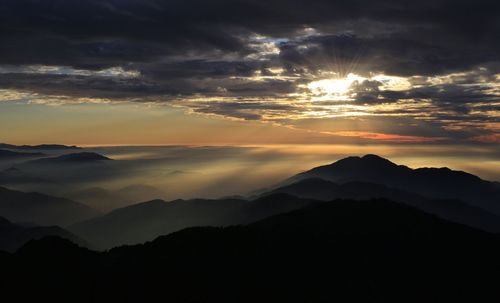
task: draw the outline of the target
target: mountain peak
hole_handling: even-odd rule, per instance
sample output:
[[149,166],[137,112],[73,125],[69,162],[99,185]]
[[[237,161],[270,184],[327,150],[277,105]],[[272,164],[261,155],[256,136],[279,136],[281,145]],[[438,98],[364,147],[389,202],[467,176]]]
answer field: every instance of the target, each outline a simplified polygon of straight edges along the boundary
[[377,161],[381,161],[392,162],[387,159],[377,155],[373,154],[367,154],[360,158],[364,160]]
[[356,156],[344,158],[333,163],[327,166],[333,168],[356,169],[364,169],[362,170],[371,169],[382,169],[398,167],[398,165],[394,163],[389,160],[374,154],[367,154],[361,157]]

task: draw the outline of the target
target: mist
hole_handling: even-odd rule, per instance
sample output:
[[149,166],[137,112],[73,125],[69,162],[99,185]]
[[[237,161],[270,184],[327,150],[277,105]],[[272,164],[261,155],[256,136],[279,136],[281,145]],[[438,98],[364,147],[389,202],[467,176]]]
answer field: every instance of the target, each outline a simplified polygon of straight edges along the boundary
[[[393,160],[398,163],[414,168],[426,166],[444,167],[471,172],[487,180],[500,181],[500,161],[498,161],[499,148],[494,146],[485,146],[479,147],[444,145],[440,146],[384,145],[268,145],[266,146],[88,146],[79,151],[90,152],[105,156],[112,160],[88,162],[63,163],[29,159],[18,159],[4,160],[0,162],[2,185],[12,189],[27,191],[35,191],[70,198],[104,211],[154,199],[167,200],[201,198],[218,198],[232,196],[247,196],[258,190],[268,187],[309,168],[330,163],[347,156],[375,153]],[[45,159],[75,152],[73,151],[43,151]]]

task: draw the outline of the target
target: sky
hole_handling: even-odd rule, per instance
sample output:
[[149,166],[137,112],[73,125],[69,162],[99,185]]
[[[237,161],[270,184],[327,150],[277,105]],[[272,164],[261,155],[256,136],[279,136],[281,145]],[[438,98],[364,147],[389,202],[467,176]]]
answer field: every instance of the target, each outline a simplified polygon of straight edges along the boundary
[[457,149],[500,144],[500,3],[495,0],[436,0],[428,1],[382,0],[378,1],[276,0],[257,1],[243,0],[85,0],[2,0],[0,6],[0,141],[18,144],[59,143],[83,145],[148,144],[223,145],[291,144],[382,144],[395,147],[405,143],[420,146],[453,146]]

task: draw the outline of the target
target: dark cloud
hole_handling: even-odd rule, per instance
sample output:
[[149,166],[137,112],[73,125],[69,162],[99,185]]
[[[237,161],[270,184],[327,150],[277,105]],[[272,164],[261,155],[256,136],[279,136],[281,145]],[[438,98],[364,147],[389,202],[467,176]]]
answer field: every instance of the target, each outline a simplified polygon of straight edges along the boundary
[[[327,1],[275,0],[265,1],[233,0],[215,0],[211,1],[191,0],[156,1],[152,0],[107,0],[69,1],[5,0],[0,5],[0,35],[5,46],[0,49],[0,64],[35,64],[68,65],[77,67],[100,68],[137,62],[153,62],[160,57],[190,52],[202,54],[216,50],[223,52],[244,54],[251,51],[246,39],[250,33],[293,39],[299,30],[307,26],[333,31],[333,35],[303,39],[301,43],[312,43],[320,47],[319,52],[338,49],[341,54],[362,48],[375,56],[380,55],[385,60],[376,66],[386,64],[389,56],[396,61],[390,71],[408,74],[414,70],[429,73],[476,64],[498,59],[499,33],[498,2],[490,0],[466,1],[398,1],[394,0],[372,1]],[[340,34],[349,33],[363,37],[356,40]],[[401,60],[407,64],[398,69],[396,63]]]
[[[375,1],[361,0],[269,0],[265,1],[245,0],[98,0],[76,1],[2,0],[0,4],[0,89],[12,89],[57,96],[166,101],[195,97],[206,98],[232,98],[231,102],[194,106],[196,111],[247,119],[260,119],[278,110],[271,108],[291,94],[305,92],[304,84],[332,75],[340,77],[353,73],[367,77],[378,74],[407,77],[413,86],[404,90],[382,89],[382,83],[377,80],[358,81],[351,86],[355,104],[368,106],[412,100],[425,100],[432,103],[434,112],[452,112],[464,118],[473,110],[487,112],[487,104],[497,112],[498,93],[490,85],[497,82],[500,69],[500,2],[493,0],[434,0],[430,1],[388,0]],[[42,69],[28,72],[14,69],[25,66],[58,66],[67,69],[59,73],[48,73]],[[429,78],[448,76],[446,83],[433,83]],[[259,99],[260,108],[246,102],[248,98]],[[484,114],[483,123],[495,121],[495,116]],[[279,108],[280,112],[290,111],[295,115],[298,104],[292,108]],[[106,69],[121,68],[119,73],[106,74]],[[320,104],[307,111],[323,111]]]

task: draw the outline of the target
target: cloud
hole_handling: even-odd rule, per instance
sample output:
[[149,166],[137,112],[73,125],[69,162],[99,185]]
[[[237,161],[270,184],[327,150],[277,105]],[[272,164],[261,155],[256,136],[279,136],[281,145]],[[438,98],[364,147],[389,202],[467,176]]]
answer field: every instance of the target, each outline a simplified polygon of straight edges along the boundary
[[[280,0],[259,1],[241,0],[170,0],[107,0],[69,1],[4,0],[0,5],[0,36],[3,46],[0,50],[0,88],[25,96],[34,95],[39,102],[86,100],[113,102],[150,102],[183,106],[194,112],[248,120],[259,120],[282,123],[289,120],[316,117],[331,119],[350,115],[354,117],[369,115],[382,116],[409,115],[416,120],[432,121],[436,127],[446,130],[465,130],[465,124],[477,130],[496,133],[490,126],[498,121],[500,66],[500,4],[493,0],[374,1]],[[363,79],[352,82],[347,93],[316,96],[307,88],[309,83],[329,79],[344,79],[351,73]]]

